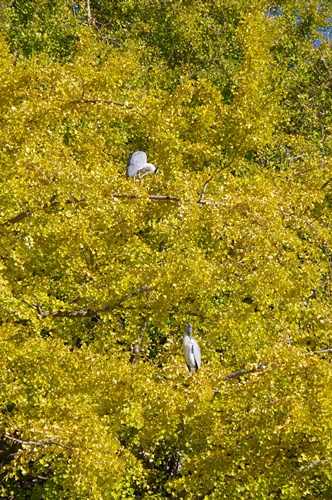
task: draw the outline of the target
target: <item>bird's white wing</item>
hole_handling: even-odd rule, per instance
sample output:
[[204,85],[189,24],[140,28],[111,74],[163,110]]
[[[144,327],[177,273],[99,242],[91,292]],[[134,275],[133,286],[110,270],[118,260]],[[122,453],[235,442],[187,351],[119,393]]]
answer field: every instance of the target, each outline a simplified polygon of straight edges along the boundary
[[130,164],[138,168],[142,168],[146,165],[147,161],[147,156],[145,152],[141,151],[137,151],[131,155],[128,161],[128,165]]
[[197,370],[200,368],[201,364],[201,355],[199,346],[196,340],[192,338],[191,340],[192,342],[192,351],[196,365],[197,365]]
[[195,364],[194,361],[192,349],[192,345],[191,338],[185,334],[183,340],[183,347],[185,359],[189,370],[193,369]]
[[195,339],[185,334],[184,336],[183,343],[184,353],[187,365],[190,370],[196,371],[200,368],[201,362],[201,357],[199,345]]
[[138,172],[144,168],[147,162],[147,156],[145,152],[141,151],[136,151],[138,152],[133,153],[130,157],[127,164],[127,177],[131,177],[135,176]]

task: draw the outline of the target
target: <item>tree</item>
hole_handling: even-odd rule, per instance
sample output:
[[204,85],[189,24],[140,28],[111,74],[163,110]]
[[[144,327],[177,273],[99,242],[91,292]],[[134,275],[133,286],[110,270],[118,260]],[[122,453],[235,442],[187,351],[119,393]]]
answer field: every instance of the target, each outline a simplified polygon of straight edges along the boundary
[[[263,3],[164,2],[147,5],[141,2],[91,2],[91,23],[83,15],[87,3],[46,4],[32,12],[29,3],[23,1],[5,11],[0,48],[1,128],[0,147],[2,163],[0,316],[1,354],[1,496],[27,498],[234,498],[330,498],[331,452],[328,437],[332,427],[330,383],[331,174],[330,43],[314,44],[330,15],[327,5],[283,2],[278,9]],[[188,374],[180,348],[186,323],[191,322],[202,350],[203,365],[197,375]],[[149,158],[161,171],[134,184],[125,179],[126,160],[134,150],[146,150]],[[70,42],[60,42],[65,33],[70,33]],[[44,43],[35,42],[42,32]]]

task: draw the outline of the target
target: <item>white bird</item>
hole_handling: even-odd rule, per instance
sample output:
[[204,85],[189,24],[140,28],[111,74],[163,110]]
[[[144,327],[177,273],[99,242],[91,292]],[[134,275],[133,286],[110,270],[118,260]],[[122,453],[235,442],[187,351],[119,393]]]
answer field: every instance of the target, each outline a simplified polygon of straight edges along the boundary
[[200,349],[198,344],[196,340],[191,336],[192,332],[192,325],[188,323],[186,331],[183,338],[183,347],[185,359],[188,367],[189,371],[197,372],[201,365],[201,358]]
[[145,152],[141,151],[137,151],[131,155],[128,161],[126,172],[128,177],[126,178],[131,177],[135,179],[136,174],[137,176],[142,177],[147,174],[152,173],[156,174],[158,170],[153,164],[147,163],[147,156]]

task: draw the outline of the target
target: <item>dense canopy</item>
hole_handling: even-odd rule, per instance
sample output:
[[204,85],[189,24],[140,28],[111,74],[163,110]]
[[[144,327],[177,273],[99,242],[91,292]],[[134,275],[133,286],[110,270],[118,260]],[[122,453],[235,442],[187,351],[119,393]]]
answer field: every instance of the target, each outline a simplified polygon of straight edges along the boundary
[[[332,3],[320,0],[283,0],[276,4],[262,0],[178,0],[0,1],[0,183],[0,497],[19,500],[164,498],[208,499],[293,499],[332,498],[332,367],[332,308],[331,293],[332,235]],[[133,182],[126,179],[126,163],[133,151],[144,151],[160,172]],[[202,366],[197,373],[188,373],[182,350],[183,333],[190,322],[202,352]]]

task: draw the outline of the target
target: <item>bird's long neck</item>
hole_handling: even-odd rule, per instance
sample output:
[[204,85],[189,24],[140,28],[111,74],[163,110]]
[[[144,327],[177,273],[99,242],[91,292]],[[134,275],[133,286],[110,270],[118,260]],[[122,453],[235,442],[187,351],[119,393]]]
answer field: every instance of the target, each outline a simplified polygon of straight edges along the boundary
[[147,163],[146,164],[144,168],[145,172],[146,171],[154,172],[156,169],[156,168],[153,164]]

